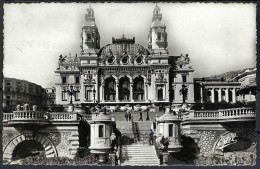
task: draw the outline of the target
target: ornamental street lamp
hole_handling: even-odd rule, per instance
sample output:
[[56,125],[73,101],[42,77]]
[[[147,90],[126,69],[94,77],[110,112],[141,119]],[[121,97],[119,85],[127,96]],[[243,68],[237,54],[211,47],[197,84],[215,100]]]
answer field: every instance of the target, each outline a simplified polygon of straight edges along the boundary
[[186,97],[188,90],[186,86],[186,84],[185,86],[183,83],[182,88],[180,91],[181,96],[182,94],[183,99],[183,103],[185,103]]
[[72,97],[77,91],[73,89],[73,85],[70,85],[70,89],[68,90],[67,91],[67,92],[70,97],[70,104],[72,105],[73,104],[72,99]]
[[95,98],[96,92],[95,87],[94,85],[93,95],[94,99],[93,103],[94,101],[94,109],[95,107]]
[[169,96],[169,103],[170,105],[169,106],[171,112],[172,98],[171,100],[172,96],[171,98],[172,90],[170,89],[168,90]]

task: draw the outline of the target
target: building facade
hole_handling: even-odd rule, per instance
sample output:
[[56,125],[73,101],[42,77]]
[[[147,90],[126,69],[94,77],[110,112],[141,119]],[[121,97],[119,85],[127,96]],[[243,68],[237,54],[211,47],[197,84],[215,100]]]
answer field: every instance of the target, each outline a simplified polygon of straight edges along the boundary
[[23,105],[28,102],[30,105],[36,105],[40,108],[43,104],[42,105],[43,97],[43,88],[39,85],[23,80],[13,78],[9,78],[5,77],[3,80],[3,104],[4,112],[9,112],[13,111],[18,104]]
[[55,105],[55,89],[54,87],[52,88],[44,88],[43,101],[43,105],[47,106],[51,106]]
[[190,59],[188,55],[175,56],[171,56],[166,48],[168,44],[167,39],[166,25],[162,19],[162,15],[160,7],[156,6],[153,12],[152,23],[149,31],[147,48],[139,44],[135,44],[135,38],[128,39],[123,34],[123,38],[112,38],[112,43],[100,48],[100,35],[97,26],[95,22],[94,11],[90,6],[85,15],[85,21],[82,27],[81,40],[81,54],[73,56],[60,56],[58,66],[55,72],[57,77],[56,82],[56,104],[67,105],[70,99],[68,92],[72,84],[74,93],[72,99],[75,104],[85,104],[89,105],[93,104],[116,105],[134,104],[159,106],[173,104],[180,104],[184,102],[189,103],[194,103],[194,97],[193,70],[190,64]]

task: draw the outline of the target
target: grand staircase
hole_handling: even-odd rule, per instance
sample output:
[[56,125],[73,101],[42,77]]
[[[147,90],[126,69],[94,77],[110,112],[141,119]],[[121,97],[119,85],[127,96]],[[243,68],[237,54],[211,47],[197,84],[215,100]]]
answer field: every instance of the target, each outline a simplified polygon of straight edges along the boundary
[[122,148],[122,155],[121,166],[128,166],[126,165],[133,166],[155,166],[159,165],[159,160],[157,157],[156,152],[154,146],[140,143],[135,143],[131,145],[124,145]]

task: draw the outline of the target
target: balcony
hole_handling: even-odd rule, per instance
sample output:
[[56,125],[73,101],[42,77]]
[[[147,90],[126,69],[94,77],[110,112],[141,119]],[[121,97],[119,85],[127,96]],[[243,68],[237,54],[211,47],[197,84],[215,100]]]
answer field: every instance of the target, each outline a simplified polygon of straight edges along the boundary
[[7,120],[9,125],[15,125],[19,124],[19,125],[23,124],[32,125],[32,124],[37,125],[45,125],[49,123],[48,120],[48,116],[46,112],[36,111],[26,110],[22,110],[24,111],[14,111],[12,114],[8,113],[5,115],[4,116],[4,120]]

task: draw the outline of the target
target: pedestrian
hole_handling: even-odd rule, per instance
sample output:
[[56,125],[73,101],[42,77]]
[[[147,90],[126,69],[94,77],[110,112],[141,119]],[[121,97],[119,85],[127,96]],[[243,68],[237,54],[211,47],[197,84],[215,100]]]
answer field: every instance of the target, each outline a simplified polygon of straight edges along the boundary
[[149,111],[147,111],[146,121],[149,121]]
[[139,121],[143,121],[142,116],[142,112],[140,110],[140,116]]
[[129,109],[128,114],[128,118],[130,122],[131,120],[131,113]]
[[152,129],[151,128],[149,135],[149,144],[152,145],[153,145],[153,139],[154,133]]
[[126,121],[128,121],[128,115],[126,111],[125,116]]

